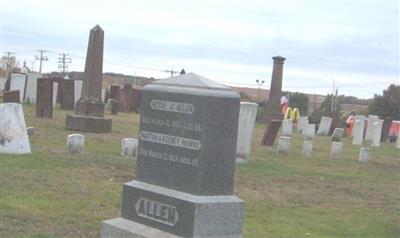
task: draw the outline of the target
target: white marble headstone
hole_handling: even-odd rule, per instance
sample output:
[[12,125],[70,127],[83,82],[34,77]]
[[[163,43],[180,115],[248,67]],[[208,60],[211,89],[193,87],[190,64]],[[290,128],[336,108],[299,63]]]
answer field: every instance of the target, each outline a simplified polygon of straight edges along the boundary
[[379,121],[379,117],[375,115],[369,115],[367,121],[367,127],[365,136],[365,140],[372,140],[373,136],[372,137],[373,133],[373,126],[375,122]]
[[258,104],[254,103],[246,102],[241,102],[240,107],[239,117],[238,124],[238,132],[236,152],[236,161],[240,163],[241,162],[247,162],[250,158],[251,145],[252,141],[252,137],[256,119],[257,114]]
[[372,143],[371,145],[375,147],[380,147],[380,143],[381,139],[382,129],[383,123],[380,121],[376,121],[378,122],[374,122],[372,130]]
[[19,90],[20,92],[20,102],[22,102],[24,101],[24,97],[26,80],[26,75],[24,74],[12,74],[11,77],[10,87],[10,91]]
[[323,116],[322,115],[321,120],[317,133],[319,135],[328,135],[329,133],[332,121],[332,118]]
[[83,81],[81,80],[75,80],[74,83],[74,101],[76,106],[76,102],[80,99],[82,90]]
[[121,142],[121,155],[124,156],[135,156],[137,155],[138,145],[138,140],[134,138],[123,138]]
[[84,152],[85,142],[85,138],[83,135],[79,134],[70,134],[72,135],[68,135],[67,141],[67,145],[70,153],[75,154],[80,154]]
[[305,126],[305,130],[304,135],[306,140],[313,140],[315,136],[315,124],[308,124]]
[[0,106],[0,118],[1,116],[0,125],[0,153],[15,154],[27,154],[31,153],[30,143],[28,138],[26,126],[23,112],[21,104],[17,103],[2,103]]
[[354,124],[352,133],[353,135],[353,139],[352,144],[357,145],[362,145],[363,141],[364,131],[364,127],[365,121],[363,120],[356,120]]
[[53,108],[56,107],[57,99],[58,88],[58,84],[57,82],[53,82]]
[[341,154],[343,145],[342,142],[332,142],[330,156],[331,159],[336,159],[334,160],[340,159]]
[[279,140],[278,141],[276,153],[279,154],[284,153],[288,153],[289,151],[290,143],[290,139],[292,138],[284,136],[280,136]]
[[24,102],[29,102],[34,104],[36,103],[37,85],[37,79],[42,77],[42,74],[38,73],[28,73],[27,76],[26,89],[25,93],[25,97]]
[[292,135],[293,126],[292,121],[291,119],[286,119],[282,120],[282,134],[283,136],[287,136],[291,137]]

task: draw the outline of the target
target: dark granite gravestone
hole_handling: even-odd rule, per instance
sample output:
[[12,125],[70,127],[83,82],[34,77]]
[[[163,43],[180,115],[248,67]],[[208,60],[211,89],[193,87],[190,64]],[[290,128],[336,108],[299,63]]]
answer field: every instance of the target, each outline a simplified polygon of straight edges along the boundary
[[11,91],[4,91],[3,94],[3,102],[6,103],[20,103],[20,91],[18,90],[15,90]]
[[141,90],[134,88],[130,85],[126,84],[123,89],[120,89],[118,95],[118,101],[119,107],[121,112],[125,112],[132,111],[138,112],[138,110],[140,106]]
[[39,117],[47,117],[51,118],[52,117],[53,105],[53,82],[51,79],[45,78],[38,78],[37,83],[37,88],[36,109],[36,116]]
[[123,231],[128,231],[124,237],[224,237],[237,238],[242,237],[242,225],[244,204],[242,200],[233,195],[238,118],[240,103],[240,96],[229,88],[198,75],[190,73],[162,80],[144,87],[141,108],[141,115],[136,180],[124,184],[123,188],[121,218],[104,221],[101,234],[103,238],[108,237],[115,237]]
[[273,146],[274,144],[275,139],[282,123],[282,120],[271,120],[270,123],[267,124],[267,127],[265,132],[261,143],[262,145]]
[[60,89],[61,89],[60,93],[59,94],[61,95],[60,102],[61,109],[66,110],[74,110],[74,103],[75,105],[74,98],[75,89],[74,86],[74,81],[72,80],[65,80],[65,79],[60,81],[59,85],[61,85]]
[[118,114],[119,109],[119,105],[116,99],[109,99],[110,101],[110,108],[111,114],[116,115]]
[[104,32],[97,24],[90,32],[83,82],[81,97],[76,104],[75,115],[67,115],[66,120],[66,129],[72,130],[92,132],[100,133],[101,132],[111,132],[112,123],[111,119],[104,118],[104,104],[101,99],[102,83],[103,48],[104,46]]
[[283,115],[282,114],[280,105],[280,101],[282,94],[282,84],[283,66],[285,58],[280,56],[272,57],[274,65],[273,66],[273,70],[271,80],[270,90],[270,94],[267,102],[265,108],[264,113],[257,119],[260,121],[268,124],[270,120],[277,119],[282,119]]
[[393,118],[391,117],[388,117],[384,118],[384,119],[382,127],[381,142],[386,142],[388,139],[390,128],[392,124]]
[[118,97],[119,92],[120,88],[119,85],[112,85],[110,86],[109,97],[107,98],[113,99],[117,99]]

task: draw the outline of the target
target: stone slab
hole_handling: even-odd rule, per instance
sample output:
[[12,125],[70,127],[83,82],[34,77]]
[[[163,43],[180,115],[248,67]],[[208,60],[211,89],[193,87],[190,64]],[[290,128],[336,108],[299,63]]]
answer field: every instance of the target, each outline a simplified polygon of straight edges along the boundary
[[20,103],[20,92],[19,90],[16,90],[12,91],[4,91],[3,94],[3,102],[6,103]]
[[126,219],[120,217],[118,218],[111,219],[102,222],[101,228],[101,232],[100,237],[103,238],[184,238],[179,236],[175,235],[147,226],[141,224],[136,222],[130,221]]
[[44,78],[39,78],[37,81],[37,88],[36,93],[37,91],[36,102],[36,116],[39,117],[45,117],[52,118],[53,104],[53,83],[50,79]]
[[74,80],[74,102],[76,105],[77,101],[81,98],[81,96],[83,81],[81,80]]
[[290,141],[291,138],[286,136],[281,136],[278,141],[276,152],[278,154],[285,154],[289,153]]
[[141,121],[139,137],[139,149],[137,167],[137,176],[138,180],[198,195],[209,195],[232,194],[233,190],[239,110],[240,106],[240,95],[224,85],[223,89],[219,87],[208,88],[196,87],[189,85],[184,88],[175,86],[186,79],[199,84],[212,81],[199,75],[189,73],[168,79],[158,81],[154,84],[146,85],[143,90],[141,110]]
[[381,138],[382,132],[382,125],[383,125],[381,121],[376,121],[378,122],[374,122],[372,130],[372,141],[371,146],[376,147],[380,147]]
[[340,159],[342,151],[343,144],[341,143],[343,142],[332,142],[331,146],[330,157],[331,159],[336,160]]
[[319,135],[328,135],[329,133],[330,128],[332,123],[332,118],[323,116],[322,115],[321,120],[317,133]]
[[344,129],[342,128],[335,128],[333,134],[332,132],[331,141],[335,141],[340,142],[340,141],[344,134]]
[[58,94],[59,93],[58,90],[58,84],[57,82],[53,82],[53,103],[52,101],[53,108],[56,107]]
[[379,121],[379,117],[375,115],[369,115],[367,121],[367,126],[365,134],[365,140],[369,140],[372,141],[373,135],[373,124],[378,121]]
[[12,91],[19,90],[20,92],[20,102],[22,102],[24,101],[26,82],[26,75],[24,74],[13,74],[11,75],[10,90],[8,91]]
[[85,138],[83,135],[79,134],[70,134],[72,135],[68,135],[67,142],[68,149],[70,153],[75,154],[80,154],[84,153],[85,143]]
[[67,115],[66,120],[66,129],[68,130],[81,131],[98,133],[107,132],[111,132],[112,125],[112,121],[113,120],[100,117],[90,117],[78,115]]
[[60,80],[60,86],[61,84],[60,90],[61,88],[60,93],[61,97],[60,98],[60,108],[63,110],[74,110],[75,105],[75,101],[74,95],[75,91],[74,82],[73,80]]
[[304,136],[306,140],[313,140],[315,136],[316,126],[315,124],[309,124],[307,125],[306,125],[305,129]]
[[27,102],[35,104],[36,103],[37,91],[37,80],[42,77],[42,74],[38,73],[28,73],[27,76],[26,89],[24,102]]
[[158,229],[180,236],[185,237],[242,237],[242,223],[244,208],[244,202],[235,196],[199,196],[137,181],[132,181],[124,184],[121,214],[122,218],[133,221]]
[[293,126],[292,120],[290,119],[286,119],[282,120],[282,135],[285,136],[290,136],[288,137],[292,136]]
[[0,124],[0,153],[13,154],[30,154],[31,152],[30,144],[27,132],[22,105],[17,103],[2,103],[0,106],[0,113],[1,117]]
[[252,137],[257,115],[258,104],[254,103],[246,102],[240,102],[240,108],[238,126],[238,132],[236,152],[236,160],[241,159],[245,162],[250,160],[250,154],[252,141]]
[[356,120],[353,127],[352,133],[353,137],[352,144],[357,145],[362,145],[364,136],[364,134],[365,120]]
[[303,157],[308,158],[312,156],[313,146],[313,141],[311,140],[304,140],[303,145],[302,153]]
[[359,161],[360,163],[364,163],[368,162],[370,158],[369,153],[369,148],[365,147],[361,147],[360,149],[359,156]]

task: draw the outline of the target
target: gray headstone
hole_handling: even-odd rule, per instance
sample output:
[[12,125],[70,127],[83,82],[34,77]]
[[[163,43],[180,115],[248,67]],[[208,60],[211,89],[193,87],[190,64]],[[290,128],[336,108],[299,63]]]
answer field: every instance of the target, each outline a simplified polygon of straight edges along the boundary
[[20,102],[22,102],[24,101],[26,82],[26,75],[24,74],[13,74],[11,75],[10,90],[8,91],[12,91],[19,90],[20,94]]
[[378,122],[374,122],[372,129],[372,144],[370,144],[374,147],[380,147],[381,138],[382,130],[382,124],[384,124],[380,121],[376,121]]
[[[160,230],[182,237],[242,237],[243,201],[233,195],[234,176],[240,96],[229,88],[198,75],[189,73],[158,81],[144,87],[141,108],[141,119],[139,137],[139,150],[137,164],[137,180],[125,184],[123,188],[121,216],[124,220],[129,220],[133,226],[138,223]],[[110,226],[110,220],[103,223],[103,233],[113,237],[117,232],[108,233],[113,230],[122,231],[118,228],[122,224],[120,220]]]
[[368,162],[369,158],[370,158],[369,155],[369,148],[365,147],[361,147],[360,150],[359,157],[359,161],[360,163],[364,163]]
[[379,117],[375,115],[369,115],[367,121],[367,127],[365,135],[365,140],[369,140],[372,141],[373,135],[373,126],[375,122],[379,121]]
[[236,151],[237,155],[237,159],[236,159],[238,163],[244,162],[248,162],[250,158],[250,154],[252,141],[252,137],[256,118],[257,114],[258,104],[254,103],[246,102],[240,102],[240,109],[238,127],[237,147]]
[[293,124],[291,119],[285,119],[283,120],[282,121],[282,134],[283,136],[287,136],[291,137],[292,136]]
[[357,145],[362,145],[363,141],[364,131],[364,125],[365,121],[363,120],[355,120],[355,121],[352,132],[353,138],[352,144]]
[[84,152],[85,142],[85,138],[83,135],[77,134],[70,134],[72,135],[68,135],[67,141],[67,145],[70,153],[75,154],[80,154]]
[[134,138],[123,138],[121,142],[121,155],[124,156],[135,156],[137,155],[138,145],[138,140]]
[[278,154],[287,154],[289,152],[290,142],[290,137],[285,136],[281,136],[278,140],[278,142],[276,152]]
[[333,133],[331,137],[331,141],[335,141],[340,142],[340,141],[344,134],[344,129],[342,128],[335,128]]
[[319,135],[327,135],[329,134],[330,126],[331,128],[332,118],[323,116],[322,116],[321,119],[317,133]]
[[335,160],[340,159],[343,145],[342,142],[332,142],[331,147],[330,158]]
[[302,153],[303,157],[307,158],[311,157],[313,149],[313,141],[311,140],[304,140],[303,144],[303,148]]

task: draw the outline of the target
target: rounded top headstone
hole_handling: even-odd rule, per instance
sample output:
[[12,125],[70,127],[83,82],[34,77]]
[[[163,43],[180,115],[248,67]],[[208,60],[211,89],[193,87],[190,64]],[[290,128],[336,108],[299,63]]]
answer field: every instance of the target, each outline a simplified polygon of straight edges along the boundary
[[159,80],[153,83],[153,84],[169,86],[185,87],[194,88],[208,89],[217,90],[227,90],[231,91],[231,88],[227,86],[217,83],[214,81],[197,74],[193,73],[187,73],[185,74],[179,75],[177,76]]

